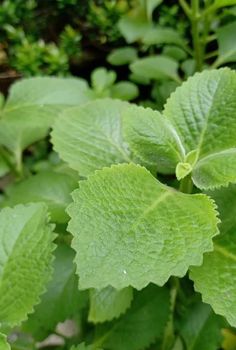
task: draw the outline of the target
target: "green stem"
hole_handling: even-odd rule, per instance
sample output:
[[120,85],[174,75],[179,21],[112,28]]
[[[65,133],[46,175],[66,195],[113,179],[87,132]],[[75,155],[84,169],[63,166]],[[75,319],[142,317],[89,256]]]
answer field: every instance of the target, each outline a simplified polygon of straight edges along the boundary
[[185,0],[179,0],[179,3],[185,13],[188,18],[191,18],[191,9]]
[[192,12],[191,16],[192,30],[192,36],[193,40],[194,54],[196,65],[196,69],[197,71],[201,71],[203,66],[202,52],[201,41],[199,33],[199,21],[201,17],[199,13],[199,0],[192,0],[191,3]]
[[179,189],[181,192],[189,194],[192,193],[193,186],[192,177],[191,179],[191,174],[190,174],[184,178],[180,181],[180,185]]

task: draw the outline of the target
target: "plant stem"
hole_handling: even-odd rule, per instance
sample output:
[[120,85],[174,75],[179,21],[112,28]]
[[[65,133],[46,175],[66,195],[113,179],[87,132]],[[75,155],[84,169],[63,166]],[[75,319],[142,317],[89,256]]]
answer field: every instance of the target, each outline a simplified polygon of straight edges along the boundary
[[185,0],[179,0],[179,3],[185,13],[188,18],[191,18],[191,9]]
[[199,33],[199,21],[201,17],[200,18],[199,9],[199,0],[192,0],[191,3],[192,13],[191,13],[192,33],[194,51],[194,55],[196,64],[196,69],[197,71],[201,71],[203,66],[203,60],[202,53],[201,41]]
[[191,178],[191,174],[190,174],[184,178],[180,181],[180,185],[179,189],[181,192],[189,194],[192,193],[193,185],[193,183]]

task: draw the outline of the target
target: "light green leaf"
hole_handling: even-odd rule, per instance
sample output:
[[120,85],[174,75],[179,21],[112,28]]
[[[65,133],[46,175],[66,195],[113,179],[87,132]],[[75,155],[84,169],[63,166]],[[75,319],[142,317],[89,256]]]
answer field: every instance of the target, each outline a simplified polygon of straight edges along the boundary
[[149,167],[147,168],[153,168],[159,172],[164,173],[174,173],[175,168],[177,163],[181,161],[183,156],[184,151],[178,136],[169,121],[158,112],[150,109],[137,106],[131,106],[124,111],[122,115],[124,138],[129,145],[131,151]]
[[186,349],[197,350],[201,349],[208,350],[215,350],[220,348],[221,342],[223,338],[221,332],[221,328],[227,323],[219,316],[215,315],[210,306],[199,302],[194,305],[191,305],[191,309],[187,309],[187,313],[184,320],[182,322],[180,329],[180,333],[183,340],[186,346]]
[[73,234],[74,238],[72,245],[77,253],[75,260],[81,288],[103,288],[110,285],[119,290],[130,285],[137,289],[141,289],[151,282],[162,285],[166,282],[171,275],[183,276],[190,265],[201,265],[203,252],[213,250],[212,238],[218,233],[216,212],[212,201],[204,194],[188,195],[184,194],[162,184],[151,175],[145,168],[132,164],[123,164],[114,166],[98,171],[87,180],[80,183],[80,189],[73,191],[73,197],[74,203],[69,206],[68,211],[71,218],[68,229]]
[[129,64],[137,59],[137,50],[133,47],[123,47],[115,49],[108,55],[107,60],[110,64],[117,66]]
[[236,5],[236,0],[215,0],[212,6],[215,9],[221,8],[222,7]]
[[95,323],[109,321],[120,316],[123,313],[130,307],[131,302],[133,298],[133,291],[131,287],[125,288],[120,290],[116,290],[110,286],[100,290],[92,289],[90,292],[90,307],[88,320]]
[[190,78],[178,88],[176,90],[167,101],[165,108],[163,113],[172,123],[178,134],[186,152],[194,151],[198,154],[197,161],[193,170],[193,181],[198,187],[206,189],[224,185],[236,181],[236,173],[231,162],[235,163],[234,149],[236,145],[236,101],[235,97],[236,91],[236,73],[230,69],[224,68],[225,69],[206,71],[196,74]]
[[144,0],[146,7],[147,18],[150,20],[152,19],[152,15],[155,8],[160,5],[163,1],[164,0]]
[[179,181],[184,178],[190,173],[191,173],[192,169],[192,168],[191,164],[185,162],[181,162],[177,164],[176,171],[176,176]]
[[129,14],[121,18],[121,19],[118,23],[118,28],[128,44],[129,44],[142,39],[148,31],[152,28],[152,24],[140,15],[141,16],[133,16]]
[[98,169],[115,163],[130,162],[129,152],[126,144],[123,142],[121,132],[121,113],[129,105],[125,102],[116,100],[105,99],[95,101],[80,107],[71,109],[65,112],[55,123],[52,134],[52,141],[54,148],[59,154],[61,158],[69,164],[71,168],[79,171],[82,176],[86,176]]
[[236,21],[235,21],[217,29],[216,33],[219,47],[219,55],[215,64],[217,67],[223,64],[230,62],[235,62],[236,60],[236,43],[235,39],[236,25]]
[[11,348],[7,341],[7,338],[4,334],[0,333],[0,349],[3,350],[11,350]]
[[51,215],[52,221],[55,221],[59,223],[64,223],[68,221],[68,216],[65,211],[66,206],[71,202],[71,198],[70,193],[77,187],[78,183],[70,176],[66,174],[58,173],[54,171],[43,171],[35,175],[31,176],[19,183],[17,183],[10,187],[7,187],[6,192],[6,199],[3,203],[4,206],[10,206],[22,203],[22,204],[32,202],[45,202],[48,206],[49,211]]
[[130,67],[132,73],[145,76],[145,78],[147,78],[155,80],[162,80],[168,78],[175,80],[175,81],[179,81],[178,74],[177,75],[178,64],[176,61],[169,57],[161,55],[157,56],[152,56],[146,57],[139,59],[131,64]]
[[77,78],[64,78],[42,77],[23,79],[15,84],[11,88],[9,97],[1,113],[0,124],[0,142],[15,154],[19,154],[24,148],[46,136],[55,118],[60,111],[71,106],[78,105],[91,100],[91,93],[85,81]]
[[169,300],[169,292],[165,287],[161,288],[150,284],[147,288],[138,293],[136,291],[136,295],[131,307],[126,314],[121,317],[116,321],[109,325],[109,329],[104,325],[97,329],[100,336],[95,343],[100,345],[106,349],[117,350],[138,350],[145,349],[159,337],[162,335],[165,326],[168,320],[170,307]]
[[187,58],[187,54],[182,48],[172,45],[165,45],[162,52],[163,55],[166,56],[172,57],[174,59],[178,61],[181,61]]
[[4,158],[4,157],[1,156],[1,153],[0,156],[0,177],[4,176],[5,175],[9,172],[10,169],[9,166]]
[[91,79],[92,86],[95,91],[99,93],[101,93],[108,88],[113,85],[116,79],[116,73],[113,71],[108,71],[106,68],[100,67],[98,68],[97,68],[92,72]]
[[78,291],[78,278],[75,274],[75,267],[73,263],[74,253],[72,249],[64,244],[59,244],[55,252],[55,259],[53,264],[54,270],[52,278],[47,287],[47,292],[42,296],[40,304],[35,307],[34,313],[29,316],[29,318],[23,326],[24,331],[29,332],[38,340],[44,339],[55,330],[56,325],[59,323],[78,315],[81,309],[87,305],[87,293],[85,292]]
[[219,227],[220,229],[221,234],[229,233],[230,232],[234,230],[236,231],[236,185],[235,185],[230,184],[227,188],[222,188],[212,191],[208,191],[207,194],[211,197],[213,198],[216,203],[220,216],[221,222]]
[[111,97],[129,101],[134,99],[139,96],[139,91],[138,87],[134,83],[127,81],[120,81],[111,87],[110,91],[111,93]]
[[52,250],[55,248],[52,242],[55,236],[52,231],[52,225],[48,224],[47,211],[47,207],[43,204],[35,203],[23,206],[19,205],[13,208],[5,208],[0,213],[0,311],[0,323],[14,326],[18,324],[26,318],[27,314],[32,312],[34,305],[38,303],[40,295],[42,294],[51,274]]
[[184,42],[179,33],[175,30],[171,28],[163,28],[159,26],[156,26],[147,31],[144,37],[143,38],[143,42],[144,44],[149,46],[153,45],[168,44],[173,44],[181,46],[184,46]]
[[210,304],[216,313],[224,316],[232,326],[236,327],[236,291],[235,287],[236,283],[236,231],[220,236],[215,242],[214,247],[214,251],[210,253],[206,253],[204,256],[203,265],[199,267],[192,267],[190,275],[191,279],[194,281],[195,289],[202,294],[203,301]]

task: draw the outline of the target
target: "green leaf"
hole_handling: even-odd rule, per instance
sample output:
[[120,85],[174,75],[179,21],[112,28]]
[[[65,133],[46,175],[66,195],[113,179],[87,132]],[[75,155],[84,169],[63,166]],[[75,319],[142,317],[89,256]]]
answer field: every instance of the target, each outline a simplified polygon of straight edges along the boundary
[[174,173],[175,168],[177,163],[182,160],[184,150],[178,137],[178,136],[167,118],[163,117],[159,112],[146,108],[135,106],[131,106],[124,111],[122,115],[124,138],[129,145],[131,151],[149,167],[147,168],[153,168],[159,172],[164,173]]
[[11,350],[11,348],[7,341],[7,338],[4,334],[0,333],[0,349],[3,350]]
[[129,101],[134,99],[138,97],[139,93],[139,91],[138,87],[134,83],[127,81],[120,81],[111,87],[110,91],[111,93],[111,97],[123,100],[125,100]]
[[137,50],[133,47],[122,47],[115,49],[108,55],[107,60],[110,64],[117,66],[129,64],[137,59]]
[[35,175],[31,176],[19,183],[17,183],[10,187],[6,187],[6,199],[3,203],[4,206],[11,206],[22,203],[37,202],[45,202],[48,206],[49,211],[51,215],[52,221],[60,223],[64,223],[68,221],[68,216],[65,212],[66,206],[71,202],[71,198],[70,193],[76,188],[78,183],[71,176],[53,171],[43,171]]
[[14,326],[18,324],[26,318],[27,314],[32,312],[34,305],[38,303],[40,295],[43,293],[45,286],[51,275],[52,252],[54,248],[53,240],[55,236],[52,231],[52,225],[48,224],[47,211],[46,205],[38,203],[37,204],[19,205],[13,208],[4,208],[0,213],[0,310],[0,323]]
[[73,345],[70,350],[101,350],[103,349],[96,348],[92,345],[88,345],[87,347],[84,342],[78,345],[77,346]]
[[236,0],[215,0],[212,6],[215,9],[221,8],[222,7],[236,5]]
[[9,97],[1,113],[0,124],[0,137],[1,143],[14,153],[18,154],[29,145],[41,139],[46,136],[57,114],[63,109],[86,102],[91,100],[91,94],[86,82],[80,79],[70,78],[36,77],[22,80],[14,84],[11,89]]
[[185,162],[181,162],[177,164],[176,171],[176,176],[179,181],[184,178],[190,173],[191,173],[192,169],[192,168],[191,164]]
[[108,88],[113,85],[116,79],[116,73],[113,71],[108,71],[106,68],[100,67],[98,68],[97,68],[92,72],[91,79],[92,86],[95,91],[99,93],[101,93]]
[[212,191],[208,191],[207,194],[211,197],[213,198],[216,203],[220,216],[221,222],[219,227],[222,234],[230,232],[236,229],[236,185],[235,185],[230,184],[227,188],[222,188]]
[[166,56],[158,55],[160,56],[152,56],[146,57],[139,59],[131,64],[130,67],[131,70],[134,74],[145,76],[145,78],[156,80],[162,80],[168,78],[172,79],[176,81],[179,81],[178,74],[177,75],[178,63],[174,60]]
[[116,321],[109,325],[108,330],[105,325],[100,327],[98,330],[100,337],[95,343],[107,349],[116,350],[140,350],[146,348],[162,335],[166,324],[168,320],[170,307],[169,300],[169,292],[165,287],[161,288],[150,284],[147,288],[138,293],[137,292],[131,307],[126,314],[121,317]]
[[146,7],[147,18],[150,20],[152,19],[152,15],[155,8],[160,5],[163,1],[164,0],[144,0]]
[[179,33],[175,30],[171,28],[163,28],[159,26],[156,26],[147,31],[144,37],[143,38],[143,42],[144,44],[149,46],[153,45],[168,44],[173,44],[181,46],[184,46],[184,42]]
[[78,291],[78,279],[75,273],[75,267],[73,263],[74,253],[72,249],[64,244],[59,244],[55,252],[55,259],[53,264],[54,268],[54,272],[52,278],[47,287],[47,292],[42,296],[40,304],[35,307],[34,313],[29,316],[29,318],[23,326],[24,331],[29,332],[38,340],[44,339],[53,332],[57,324],[78,315],[81,309],[87,305],[87,293],[85,292]]
[[190,78],[178,88],[176,90],[167,101],[165,108],[163,113],[172,123],[185,149],[186,153],[193,151],[198,155],[196,163],[194,167],[192,176],[195,184],[198,188],[208,189],[224,185],[225,187],[230,182],[236,182],[236,177],[234,167],[231,163],[234,158],[236,143],[236,102],[235,98],[236,90],[236,73],[230,69],[224,68],[225,69],[206,71],[196,74]]
[[221,329],[225,324],[224,320],[220,317],[214,314],[210,306],[199,302],[194,305],[191,305],[191,310],[190,307],[187,311],[187,314],[182,322],[181,326],[180,331],[181,336],[186,346],[186,349],[197,350],[201,349],[208,350],[215,350],[219,348],[221,344],[222,338]]
[[72,169],[79,171],[81,176],[86,176],[98,169],[115,163],[130,162],[130,158],[128,148],[122,139],[121,130],[121,113],[129,105],[125,102],[116,100],[105,99],[95,101],[80,107],[71,109],[65,112],[55,123],[52,134],[52,141],[54,148],[59,154],[61,158],[69,164]]
[[0,177],[2,177],[8,173],[10,169],[10,168],[6,161],[4,157],[1,156],[1,153],[0,155]]
[[128,44],[129,44],[142,39],[148,31],[152,28],[152,24],[150,23],[144,18],[141,15],[135,16],[129,14],[121,18],[121,19],[118,23],[118,28]]
[[236,283],[236,232],[235,229],[232,233],[220,236],[215,240],[214,247],[214,251],[210,253],[206,253],[204,256],[203,265],[199,267],[192,267],[190,275],[191,279],[194,281],[195,289],[202,294],[203,301],[210,304],[216,313],[224,316],[232,326],[236,327],[236,291],[235,287]]
[[90,292],[90,307],[88,320],[95,323],[109,321],[120,316],[122,314],[130,307],[131,302],[133,298],[133,291],[131,287],[126,288],[119,290],[117,290],[109,286],[100,290],[92,289]]
[[165,47],[163,49],[162,53],[164,56],[168,56],[173,58],[174,59],[178,61],[181,61],[187,58],[187,53],[181,48],[176,46],[170,45],[165,45]]
[[80,288],[103,288],[110,285],[119,290],[130,285],[137,289],[141,289],[151,282],[162,285],[166,282],[171,275],[183,276],[190,265],[201,265],[203,252],[212,250],[212,238],[218,233],[216,212],[212,201],[204,194],[188,195],[184,194],[162,184],[157,180],[143,167],[132,164],[124,164],[106,168],[91,175],[87,181],[81,181],[79,189],[73,192],[74,203],[69,206],[68,211],[71,218],[68,229],[73,234],[74,238],[72,245],[77,253],[75,260],[80,278]]
[[223,64],[230,62],[235,62],[236,60],[236,46],[235,37],[236,25],[236,21],[235,21],[217,29],[216,33],[219,47],[219,55],[215,64],[217,67]]

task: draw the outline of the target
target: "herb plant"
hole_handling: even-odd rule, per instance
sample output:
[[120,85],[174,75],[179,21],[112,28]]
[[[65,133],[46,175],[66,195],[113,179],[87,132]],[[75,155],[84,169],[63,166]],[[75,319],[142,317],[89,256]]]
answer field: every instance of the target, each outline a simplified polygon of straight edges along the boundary
[[[132,350],[153,349],[169,350],[184,349],[229,350],[235,348],[236,306],[235,272],[236,242],[235,229],[236,161],[236,72],[227,68],[199,72],[179,86],[166,102],[162,112],[120,100],[108,98],[97,98],[83,79],[59,78],[33,78],[20,81],[13,86],[7,100],[1,108],[0,131],[1,150],[0,157],[1,183],[0,244],[0,350],[34,349],[47,346],[43,340],[56,333],[60,340],[55,349],[85,350],[90,349]],[[74,331],[68,335],[62,328],[64,320],[71,320]],[[106,82],[114,83],[111,73],[102,71]],[[44,147],[49,148],[49,157],[42,156]],[[47,136],[51,127],[50,141]]]

